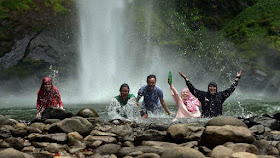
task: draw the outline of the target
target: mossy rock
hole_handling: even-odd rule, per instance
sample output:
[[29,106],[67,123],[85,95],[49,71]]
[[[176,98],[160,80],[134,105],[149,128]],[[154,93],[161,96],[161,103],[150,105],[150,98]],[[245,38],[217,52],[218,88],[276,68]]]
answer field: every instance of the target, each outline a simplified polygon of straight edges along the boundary
[[77,116],[80,116],[84,118],[95,117],[99,117],[99,114],[94,110],[90,108],[84,108],[80,110],[77,114]]

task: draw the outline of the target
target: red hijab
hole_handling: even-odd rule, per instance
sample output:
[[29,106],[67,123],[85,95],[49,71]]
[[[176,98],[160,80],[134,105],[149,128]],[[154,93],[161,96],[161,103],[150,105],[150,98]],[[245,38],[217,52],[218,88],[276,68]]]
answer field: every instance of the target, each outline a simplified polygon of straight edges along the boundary
[[[61,100],[60,94],[58,90],[52,83],[52,79],[48,77],[45,77],[42,81],[42,83],[37,95],[37,108],[39,112],[44,108],[51,107],[57,107],[58,104],[61,107],[63,107],[63,104]],[[44,86],[46,83],[50,83],[51,87],[50,91],[46,91],[44,87]]]

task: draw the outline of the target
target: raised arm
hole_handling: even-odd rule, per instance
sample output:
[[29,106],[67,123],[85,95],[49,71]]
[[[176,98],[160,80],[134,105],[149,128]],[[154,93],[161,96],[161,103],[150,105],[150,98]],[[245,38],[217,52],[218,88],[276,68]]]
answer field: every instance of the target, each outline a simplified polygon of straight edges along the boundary
[[231,85],[230,88],[226,89],[227,90],[222,91],[222,96],[223,94],[224,99],[228,98],[233,92],[238,84],[238,82],[241,78],[242,73],[242,69],[238,72],[237,73],[236,77],[234,81]]
[[198,98],[202,98],[202,97],[205,92],[197,89],[194,87],[186,76],[180,72],[179,73],[185,80],[186,84],[190,91],[194,96]]

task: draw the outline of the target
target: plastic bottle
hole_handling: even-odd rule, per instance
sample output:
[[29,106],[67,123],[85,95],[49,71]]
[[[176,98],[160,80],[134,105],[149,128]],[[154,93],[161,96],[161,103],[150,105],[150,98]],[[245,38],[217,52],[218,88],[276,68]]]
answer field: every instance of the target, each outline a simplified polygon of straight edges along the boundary
[[172,82],[172,74],[170,70],[169,72],[168,78],[169,80],[169,84],[173,83]]

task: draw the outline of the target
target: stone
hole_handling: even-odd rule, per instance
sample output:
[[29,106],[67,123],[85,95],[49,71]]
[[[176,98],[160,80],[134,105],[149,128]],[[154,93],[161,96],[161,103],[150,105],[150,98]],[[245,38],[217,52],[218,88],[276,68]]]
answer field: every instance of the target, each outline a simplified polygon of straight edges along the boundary
[[92,131],[93,127],[91,123],[86,119],[81,117],[73,117],[71,118],[67,118],[59,122],[54,124],[50,127],[49,132],[54,133],[62,132],[66,133],[75,132],[75,131],[82,135],[82,136],[86,136],[87,135]]
[[14,149],[21,150],[24,148],[24,140],[22,138],[18,138],[10,137],[4,140],[11,146],[9,147],[13,147]]
[[220,145],[219,145],[215,147],[212,151],[210,155],[211,158],[217,158],[230,157],[233,152],[232,150],[224,146]]
[[125,147],[121,148],[121,150],[119,152],[119,156],[122,157],[127,156],[131,153],[140,151],[144,153],[158,153],[156,154],[161,155],[164,151],[164,149],[160,148],[158,148],[150,146],[137,146],[135,147]]
[[3,127],[1,127],[0,130],[0,139],[2,139],[5,138],[3,139],[11,137],[11,132],[7,129]]
[[194,149],[186,147],[175,147],[177,148],[172,148],[163,152],[163,155],[162,153],[161,158],[191,158],[189,157],[194,158],[206,158],[202,153]]
[[248,143],[250,144],[256,141],[252,133],[248,128],[240,126],[236,126],[226,125],[224,126],[207,126],[201,137],[199,144],[200,145],[208,147],[211,149],[218,145],[222,145],[227,142],[240,143]]
[[41,118],[42,120],[53,119],[57,119],[62,120],[66,118],[72,117],[74,115],[71,113],[69,113],[62,109],[54,107],[49,107],[42,112],[42,116]]
[[99,140],[106,143],[117,143],[117,141],[115,137],[105,136],[93,136],[89,135],[83,139],[86,141],[93,142]]
[[258,140],[252,144],[254,145],[259,149],[260,153],[260,155],[279,155],[279,150],[275,147],[270,144],[269,143],[267,140],[263,139],[259,140]]
[[117,154],[121,148],[120,145],[114,144],[106,144],[104,145],[103,145],[97,148],[96,151],[98,153],[101,155],[110,154]]
[[257,158],[259,157],[254,154],[246,152],[235,152],[237,153],[233,153],[231,156],[231,158]]
[[34,156],[21,152],[12,148],[7,148],[9,149],[5,149],[1,151],[0,152],[0,158],[35,158]]
[[256,155],[260,155],[258,154],[260,153],[258,148],[255,145],[243,143],[235,143],[237,144],[231,143],[227,143],[225,144],[224,145],[224,146],[230,149],[234,152],[246,152],[251,153]]
[[98,113],[93,109],[89,108],[84,108],[80,110],[77,114],[77,116],[79,116],[85,118],[95,117],[99,117]]
[[[13,125],[14,123],[8,118],[2,115],[0,115],[0,125]],[[1,57],[0,60],[1,62]],[[1,68],[1,67],[0,66],[0,68]]]
[[200,126],[191,126],[187,124],[177,124],[170,126],[167,131],[167,139],[171,140],[171,141],[180,143],[190,141],[195,141],[199,140],[205,128]]
[[226,125],[237,126],[247,127],[247,125],[245,123],[238,119],[230,116],[221,116],[213,118],[207,122],[206,126],[222,126]]

